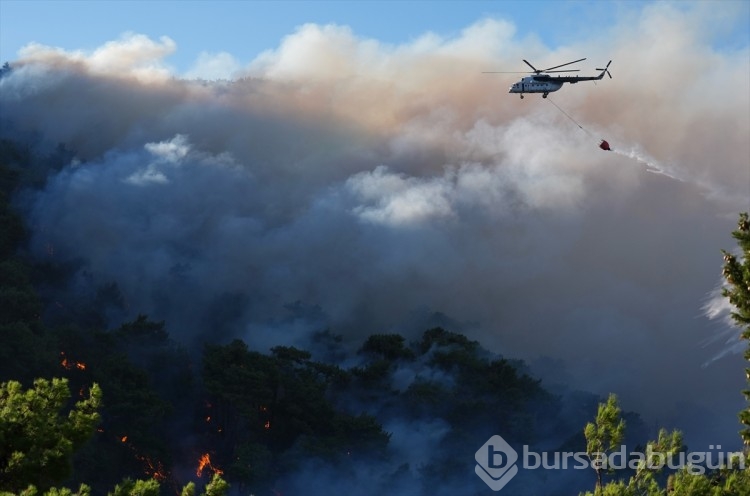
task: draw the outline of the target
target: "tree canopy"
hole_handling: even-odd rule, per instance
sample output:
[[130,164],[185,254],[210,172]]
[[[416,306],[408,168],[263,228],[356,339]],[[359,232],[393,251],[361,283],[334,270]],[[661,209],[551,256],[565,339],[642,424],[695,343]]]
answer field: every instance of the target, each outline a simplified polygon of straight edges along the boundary
[[98,411],[102,400],[102,391],[96,383],[92,385],[85,398],[79,400],[67,414],[63,413],[71,397],[67,380],[55,378],[51,380],[36,379],[32,388],[25,390],[19,382],[9,381],[0,385],[0,486],[17,492],[33,483],[44,490],[66,479],[71,473],[71,457],[93,433],[100,419]]

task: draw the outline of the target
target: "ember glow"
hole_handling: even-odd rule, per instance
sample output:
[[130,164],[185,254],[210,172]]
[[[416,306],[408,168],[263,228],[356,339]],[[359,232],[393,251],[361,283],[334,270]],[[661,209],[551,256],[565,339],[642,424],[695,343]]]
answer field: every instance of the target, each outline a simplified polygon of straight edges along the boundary
[[82,362],[74,361],[76,360],[71,360],[66,357],[64,352],[60,352],[61,358],[62,356],[61,365],[67,370],[77,369],[80,370],[86,370],[86,364]]
[[154,461],[147,456],[143,455],[136,454],[136,458],[141,461],[144,465],[144,470],[145,474],[161,482],[168,479],[169,475],[162,463],[159,461]]
[[209,454],[205,453],[200,457],[196,471],[196,477],[202,477],[203,471],[206,468],[210,469],[215,474],[222,475],[224,471],[212,465]]
[[139,453],[135,446],[133,446],[132,442],[128,442],[128,435],[124,435],[117,439],[132,451],[135,458],[143,464],[143,470],[146,475],[161,482],[166,481],[169,477],[169,473],[161,461],[153,459],[146,455]]

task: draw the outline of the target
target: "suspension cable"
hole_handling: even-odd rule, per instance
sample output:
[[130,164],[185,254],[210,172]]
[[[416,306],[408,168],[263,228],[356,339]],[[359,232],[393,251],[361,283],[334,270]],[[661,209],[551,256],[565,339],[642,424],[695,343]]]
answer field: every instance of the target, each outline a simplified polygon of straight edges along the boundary
[[588,134],[592,138],[596,139],[595,136],[586,129],[580,124],[572,117],[555,103],[552,99],[548,97],[547,100],[551,103],[575,124],[582,130]]

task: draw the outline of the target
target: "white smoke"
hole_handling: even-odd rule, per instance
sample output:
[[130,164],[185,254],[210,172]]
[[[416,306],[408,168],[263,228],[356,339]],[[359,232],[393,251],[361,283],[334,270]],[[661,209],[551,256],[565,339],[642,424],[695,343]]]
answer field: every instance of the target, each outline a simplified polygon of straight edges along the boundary
[[21,60],[33,60],[39,63],[54,66],[58,65],[79,64],[95,74],[107,75],[132,76],[143,82],[163,80],[171,77],[171,69],[163,62],[164,58],[176,50],[176,43],[168,37],[164,36],[157,42],[152,40],[145,35],[133,33],[124,33],[119,40],[108,42],[91,53],[87,53],[80,51],[68,52],[60,48],[46,46],[36,43],[32,43],[23,48],[19,53]]
[[716,330],[714,335],[708,338],[704,342],[704,346],[708,348],[715,348],[716,343],[722,344],[722,349],[703,364],[704,368],[731,354],[740,354],[745,350],[747,345],[740,338],[740,332],[731,318],[731,313],[735,310],[729,302],[727,298],[722,295],[720,290],[716,290],[712,294],[709,300],[704,306],[704,310],[706,315],[709,319],[716,320],[721,324],[721,328]]
[[[79,161],[53,175],[29,204],[33,249],[42,257],[51,244],[58,259],[81,259],[95,283],[117,282],[131,311],[167,319],[172,333],[183,337],[240,335],[256,346],[295,342],[316,326],[329,326],[354,342],[369,333],[420,326],[420,317],[438,310],[467,325],[462,330],[496,352],[532,359],[543,354],[564,358],[577,385],[601,392],[618,391],[626,406],[679,422],[678,398],[694,398],[733,418],[742,382],[740,361],[731,356],[700,369],[717,350],[699,347],[710,330],[700,315],[702,297],[715,281],[720,248],[730,246],[728,213],[749,209],[750,190],[750,70],[747,44],[732,50],[714,48],[707,33],[717,19],[702,10],[653,3],[598,37],[551,49],[532,39],[519,39],[511,22],[483,19],[451,39],[429,34],[399,46],[362,38],[345,26],[305,25],[246,65],[225,53],[201,55],[188,79],[177,76],[163,59],[176,48],[167,37],[157,42],[132,33],[89,53],[31,45],[0,83],[2,133],[35,132],[50,144],[64,143],[77,152]],[[506,93],[512,79],[480,72],[518,69],[524,57],[544,68],[587,55],[584,74],[610,59],[614,79],[566,86],[555,97],[568,112],[624,155],[609,153],[540,98],[519,99]],[[298,301],[322,308],[325,319],[285,321],[285,305]],[[736,431],[733,425],[706,422],[705,434]],[[634,157],[669,179],[632,167]],[[733,91],[715,92],[720,81],[732,81]],[[218,318],[215,308],[230,308],[232,318]],[[714,10],[734,11],[738,6],[721,2]],[[673,374],[664,374],[666,349]],[[714,385],[736,375],[723,389]]]

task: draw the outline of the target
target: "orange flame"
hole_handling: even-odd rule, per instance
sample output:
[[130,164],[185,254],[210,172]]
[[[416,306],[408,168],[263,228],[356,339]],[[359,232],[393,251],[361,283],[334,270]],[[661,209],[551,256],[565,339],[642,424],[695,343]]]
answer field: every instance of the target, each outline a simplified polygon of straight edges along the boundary
[[157,460],[156,461],[152,460],[149,456],[138,453],[135,446],[133,446],[132,442],[128,442],[128,435],[124,435],[118,439],[132,451],[135,458],[143,463],[143,469],[145,474],[161,482],[165,481],[170,477],[169,473],[161,462]]
[[79,370],[86,370],[86,364],[82,362],[78,362],[73,360],[68,360],[64,352],[59,352],[62,358],[61,363],[62,367],[67,370],[71,370],[75,368]]
[[212,470],[215,474],[222,475],[223,471],[212,465],[209,454],[207,452],[201,456],[199,460],[198,465],[196,472],[196,477],[202,477],[203,470],[207,467]]
[[168,473],[165,469],[161,462],[157,461],[155,463],[148,457],[144,455],[140,455],[136,454],[136,458],[144,463],[145,467],[144,468],[145,473],[155,479],[161,482],[165,481],[169,477]]
[[210,464],[210,458],[208,454],[203,454],[199,460],[199,463],[196,472],[196,476],[201,478],[203,470],[206,466],[206,465]]

